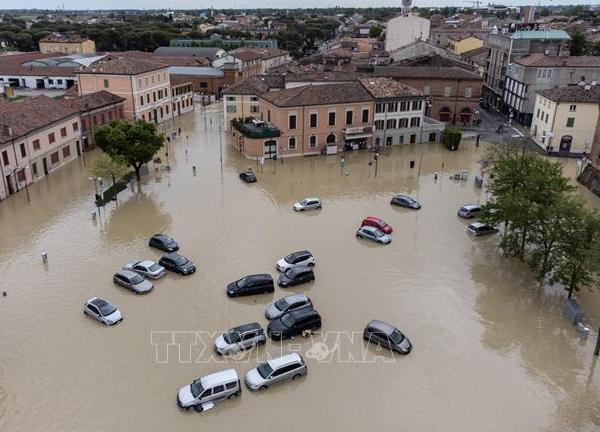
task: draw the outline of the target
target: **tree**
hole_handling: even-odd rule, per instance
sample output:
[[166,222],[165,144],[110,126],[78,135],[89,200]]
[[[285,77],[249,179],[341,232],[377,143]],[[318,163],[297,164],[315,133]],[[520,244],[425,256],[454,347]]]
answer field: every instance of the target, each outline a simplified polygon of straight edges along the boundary
[[442,136],[442,142],[446,148],[452,151],[457,150],[461,140],[462,132],[457,128],[449,126],[444,129]]
[[580,56],[585,54],[587,49],[587,42],[585,34],[580,31],[576,31],[571,34],[570,55],[575,56]]
[[111,157],[107,154],[103,154],[94,160],[91,171],[94,176],[112,180],[113,185],[128,172],[127,164],[122,156],[117,156]]
[[140,169],[145,163],[149,162],[163,145],[164,136],[158,133],[155,124],[139,120],[133,123],[121,121],[116,121],[104,126],[97,128],[94,134],[94,140],[99,147],[113,159],[117,158],[121,158],[134,168],[137,180],[140,181]]
[[378,26],[374,26],[369,29],[369,37],[377,39],[381,37],[383,30],[383,28]]

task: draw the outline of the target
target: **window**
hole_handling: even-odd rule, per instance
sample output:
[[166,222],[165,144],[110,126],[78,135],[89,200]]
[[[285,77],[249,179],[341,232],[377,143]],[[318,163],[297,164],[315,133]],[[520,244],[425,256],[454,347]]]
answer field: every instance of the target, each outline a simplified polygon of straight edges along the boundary
[[375,128],[378,130],[382,130],[384,127],[384,120],[378,120],[376,121],[375,122]]
[[569,110],[571,112],[576,112],[576,109],[577,105],[570,105]]
[[422,101],[413,101],[412,104],[412,109],[413,111],[417,111],[421,110],[422,106]]
[[400,135],[399,138],[399,144],[404,144],[404,135]]
[[52,164],[55,164],[59,162],[59,153],[57,152],[55,152],[51,154],[50,159]]
[[[208,83],[206,82],[200,82],[200,88],[208,88]],[[235,97],[234,98],[235,100]]]
[[253,113],[258,113],[259,111],[259,107],[257,106],[251,106],[250,108],[250,112]]
[[103,112],[101,115],[101,124],[104,124],[105,122],[105,115]]
[[25,145],[24,143],[21,143],[20,146],[21,157],[24,158],[28,155],[26,155],[26,150]]
[[571,117],[569,117],[568,119],[567,117],[566,127],[574,127],[575,118]]
[[53,79],[48,79],[48,84],[54,84],[54,83]]
[[435,142],[436,140],[436,133],[430,133],[429,136],[429,142]]
[[290,115],[289,118],[289,126],[288,124],[289,129],[296,129],[297,124],[296,126],[297,116],[295,115]]
[[157,101],[157,97],[156,92],[153,92],[153,102],[156,102]]
[[63,157],[64,158],[68,158],[71,154],[70,150],[70,146],[67,146],[62,149]]
[[398,102],[392,102],[388,103],[388,112],[394,112],[398,111]]
[[213,394],[219,393],[223,392],[225,388],[224,385],[220,385],[213,388]]
[[418,117],[412,117],[410,121],[410,126],[413,127],[419,127],[420,125],[420,118]]
[[37,139],[33,141],[32,144],[34,150],[40,150],[40,143],[39,139]]
[[363,109],[362,112],[362,122],[364,123],[368,123],[369,121],[369,109]]
[[311,113],[310,116],[310,127],[312,128],[316,128],[317,126],[317,113]]
[[66,127],[64,127],[60,129],[60,133],[61,137],[66,137],[67,135],[67,131]]
[[4,166],[7,166],[9,164],[9,160],[7,151],[3,151],[2,153],[3,161]]
[[396,127],[396,119],[388,119],[386,123],[386,128],[389,129],[395,129]]
[[431,93],[431,86],[427,85],[425,87],[424,85],[423,91],[425,95],[430,95]]
[[234,381],[235,382],[230,382],[226,384],[226,388],[228,389],[232,389],[236,387],[236,382]]
[[317,137],[315,135],[311,135],[309,141],[309,147],[314,148],[317,146]]
[[410,137],[410,142],[411,144],[416,142],[416,134],[411,134]]
[[450,97],[451,95],[451,87],[449,86],[445,86],[444,89],[444,97]]
[[108,117],[109,121],[112,121],[113,115],[112,111],[109,111],[108,113]]
[[150,103],[150,94],[148,94],[150,93],[146,94],[146,103]]
[[140,97],[140,105],[143,105],[144,103],[143,95],[141,96]]
[[50,133],[48,136],[48,139],[49,143],[54,143],[55,141],[55,137],[54,133]]
[[551,69],[541,68],[537,70],[537,78],[542,79],[550,79],[552,76],[552,71]]
[[347,111],[346,112],[346,125],[351,125],[353,122],[353,111],[351,110]]
[[58,79],[57,82],[57,84],[62,85],[63,84],[63,80],[62,79]]
[[385,103],[377,103],[376,106],[376,113],[384,113],[385,111]]
[[37,167],[37,163],[35,162],[31,164],[32,170],[32,172],[33,176],[37,177],[38,175]]
[[330,112],[328,115],[328,122],[329,126],[335,126],[336,122],[336,113],[334,112]]
[[25,171],[26,170],[22,169],[18,171],[17,172],[17,180],[20,182],[24,182],[26,180]]
[[259,101],[259,97],[257,96],[251,96],[250,99],[251,102],[257,102]]
[[401,103],[400,101],[400,111],[405,112],[403,111],[408,111],[410,106],[410,102],[406,101],[402,101]]
[[398,127],[401,128],[407,128],[408,126],[408,118],[401,118],[403,119],[399,119],[399,123]]
[[386,138],[386,145],[388,146],[392,145],[393,141],[393,137],[389,136],[387,137]]
[[464,96],[468,98],[472,97],[472,87],[466,87],[464,92]]
[[236,106],[234,105],[228,105],[227,108],[227,113],[235,113],[236,111]]
[[161,90],[159,90],[158,93],[158,99],[162,99],[163,95],[163,91]]
[[296,150],[296,139],[294,137],[290,137],[288,143],[288,149],[291,150]]
[[549,118],[549,114],[547,112],[545,115],[545,123],[548,123]]
[[537,111],[536,116],[539,120],[540,116],[540,109],[538,108]]
[[108,79],[104,79],[103,82],[104,84],[104,88],[108,88],[109,86],[109,81]]
[[79,130],[79,124],[76,122],[72,124],[73,131],[76,132]]

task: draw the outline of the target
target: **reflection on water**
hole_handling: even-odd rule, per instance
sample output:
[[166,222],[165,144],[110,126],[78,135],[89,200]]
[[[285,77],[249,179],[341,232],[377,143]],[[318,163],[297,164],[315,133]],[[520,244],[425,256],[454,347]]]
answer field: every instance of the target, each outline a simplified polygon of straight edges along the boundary
[[[410,146],[383,150],[376,168],[368,152],[347,153],[343,170],[338,156],[269,161],[262,165],[243,158],[223,139],[224,160],[221,172],[217,111],[199,111],[164,129],[182,128],[190,139],[180,138],[169,146],[168,171],[165,150],[161,151],[163,165],[153,165],[140,186],[127,190],[92,219],[94,185],[87,179],[94,152],[60,170],[31,188],[31,204],[22,193],[0,204],[0,288],[9,294],[0,298],[0,341],[0,431],[132,430],[188,430],[202,426],[209,430],[271,430],[276,423],[290,430],[396,430],[400,420],[406,430],[447,431],[589,431],[599,429],[599,375],[592,376],[592,341],[582,344],[560,313],[562,293],[542,289],[523,264],[500,257],[495,238],[473,239],[465,234],[467,222],[456,218],[456,209],[466,202],[485,202],[485,194],[472,184],[478,163],[486,149],[467,142],[454,154],[437,145]],[[208,350],[209,363],[179,362],[180,347],[168,344],[169,362],[156,362],[156,346],[151,343],[151,332],[218,332],[246,322],[264,322],[264,309],[271,301],[293,292],[307,292],[323,317],[323,332],[360,332],[373,317],[397,324],[416,345],[410,356],[381,362],[321,362],[310,354],[318,351],[309,339],[297,338],[290,342],[269,342],[256,353],[261,360],[288,348],[304,353],[310,373],[303,379],[256,394],[245,391],[237,401],[220,404],[203,415],[179,412],[175,404],[176,390],[196,377],[230,366],[242,376],[257,363],[256,355],[247,360],[218,359]],[[111,284],[112,274],[128,261],[144,258],[158,260],[161,252],[148,248],[147,239],[155,232],[168,232],[180,242],[181,253],[196,262],[199,271],[189,278],[168,274],[149,296],[136,296]],[[317,257],[316,282],[275,293],[232,300],[225,296],[226,284],[246,274],[268,272],[276,276],[275,261],[288,253],[307,248]],[[117,303],[126,319],[113,329],[101,326],[81,314],[82,302],[96,294]],[[380,216],[395,228],[390,246],[379,246],[355,239],[354,233],[366,215]],[[338,344],[339,352],[360,359],[365,352],[389,360],[390,356],[357,338]],[[303,214],[292,212],[292,204],[305,196],[319,196],[325,205],[321,211]],[[394,193],[410,193],[424,205],[419,212],[389,206]],[[584,292],[580,296],[593,326],[599,323],[597,295]],[[258,184],[246,185],[236,175],[250,165],[257,172]],[[471,177],[465,182],[450,180],[449,175],[467,169]],[[40,260],[42,250],[50,255],[46,267]],[[597,205],[596,198],[585,195],[591,206]],[[328,346],[330,333],[323,333],[323,343]]]

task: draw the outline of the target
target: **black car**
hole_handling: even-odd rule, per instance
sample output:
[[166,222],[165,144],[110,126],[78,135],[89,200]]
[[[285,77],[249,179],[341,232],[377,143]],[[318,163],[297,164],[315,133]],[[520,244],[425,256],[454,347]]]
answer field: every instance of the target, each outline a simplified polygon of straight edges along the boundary
[[310,282],[315,280],[315,276],[313,271],[310,267],[306,266],[300,266],[296,267],[293,267],[286,270],[285,273],[280,274],[277,284],[281,287],[286,287],[298,285],[304,283]]
[[290,338],[301,333],[305,330],[317,330],[322,326],[321,317],[317,311],[311,308],[308,308],[287,313],[280,317],[270,321],[267,327],[267,334],[273,339],[277,339]]
[[391,200],[390,204],[398,206],[412,209],[417,210],[421,208],[421,207],[420,203],[416,201],[416,200],[409,196],[403,195],[395,195]]
[[184,275],[188,275],[193,273],[196,271],[196,267],[194,263],[187,259],[187,258],[176,253],[165,254],[159,261],[159,264],[164,267],[168,270]]
[[174,239],[169,236],[162,234],[156,234],[151,237],[149,242],[149,246],[159,249],[166,252],[175,252],[179,250],[178,243]]
[[247,183],[253,183],[257,181],[257,179],[253,171],[247,171],[239,174],[240,179],[241,179]]
[[376,320],[372,320],[366,326],[363,333],[363,338],[370,342],[371,342],[402,354],[406,354],[410,353],[412,349],[412,345],[409,339],[399,330],[393,326],[384,322]]
[[256,274],[244,277],[234,282],[230,283],[227,287],[227,294],[229,297],[233,297],[274,292],[274,282],[272,276],[269,274]]

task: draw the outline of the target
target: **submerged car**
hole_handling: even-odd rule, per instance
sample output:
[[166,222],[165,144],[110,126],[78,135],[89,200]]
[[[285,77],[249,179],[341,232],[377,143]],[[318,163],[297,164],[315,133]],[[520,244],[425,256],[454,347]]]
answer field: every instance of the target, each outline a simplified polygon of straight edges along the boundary
[[378,243],[385,244],[389,244],[392,239],[390,235],[385,233],[377,228],[369,226],[364,226],[359,228],[356,234],[356,238],[361,238],[373,241]]
[[392,198],[390,203],[393,205],[412,209],[417,210],[421,208],[420,203],[411,197],[406,195],[397,195]]
[[266,338],[263,328],[257,323],[250,323],[232,328],[223,334],[217,337],[214,342],[214,348],[217,353],[223,355],[234,354],[241,351],[253,348],[253,347],[264,344],[266,342]]
[[297,285],[315,280],[315,276],[313,271],[310,267],[306,266],[298,266],[287,269],[284,273],[280,273],[277,283],[279,286],[284,288]]
[[149,242],[149,246],[159,249],[166,252],[175,252],[179,250],[178,243],[174,239],[167,235],[161,234],[156,234],[151,237]]
[[253,183],[257,181],[256,175],[251,171],[247,171],[239,174],[240,179],[246,182],[247,183]]
[[315,258],[311,252],[305,250],[301,251],[294,252],[281,259],[277,262],[276,267],[278,271],[283,272],[288,269],[297,266],[314,266],[316,262]]
[[280,299],[267,307],[265,311],[265,317],[269,320],[277,318],[289,312],[314,307],[309,297],[304,294],[295,294]]
[[267,334],[273,339],[283,339],[292,337],[300,334],[305,330],[316,330],[320,328],[322,324],[321,317],[316,310],[307,308],[287,313],[269,322],[267,329]]
[[244,277],[234,282],[230,283],[227,287],[227,294],[229,297],[233,297],[274,292],[274,282],[272,276],[269,274],[256,274]]
[[123,270],[129,270],[138,273],[143,276],[153,279],[158,279],[162,277],[166,274],[166,269],[153,261],[149,260],[144,260],[142,261],[137,261],[126,264],[123,268]]
[[412,349],[412,345],[409,339],[399,330],[393,326],[382,321],[372,320],[367,325],[364,330],[363,335],[364,339],[394,351],[404,354],[410,353]]
[[182,275],[190,275],[196,271],[196,267],[194,263],[185,257],[181,255],[174,253],[164,255],[159,261],[159,264],[165,267],[166,269]]
[[299,378],[307,373],[307,367],[302,357],[298,353],[293,353],[277,358],[271,359],[260,364],[256,368],[251,370],[246,374],[245,381],[246,386],[251,390],[263,390],[272,385]]
[[317,209],[321,209],[322,207],[322,202],[317,198],[305,198],[299,202],[295,203],[293,207],[294,211],[301,211]]
[[116,324],[122,321],[123,317],[118,308],[106,300],[98,297],[93,297],[86,302],[84,306],[84,314],[88,315],[108,326]]
[[479,222],[475,222],[468,225],[467,230],[470,233],[475,236],[491,235],[497,233],[499,230],[495,227],[486,223]]
[[458,216],[463,217],[461,218],[469,219],[474,217],[481,212],[481,207],[478,205],[472,204],[468,204],[459,208],[457,212]]
[[362,221],[361,226],[368,226],[377,228],[384,232],[386,234],[391,234],[393,231],[392,227],[383,220],[379,218],[371,216],[367,217]]
[[238,396],[241,392],[241,387],[237,372],[233,369],[229,369],[211,374],[195,380],[190,384],[185,386],[178,391],[177,398],[177,403],[180,408],[187,410],[193,408],[198,412],[208,410],[214,407],[214,403]]
[[114,283],[129,289],[133,291],[137,294],[146,294],[152,291],[154,287],[153,283],[146,279],[138,273],[128,270],[122,270],[114,274],[113,279]]

